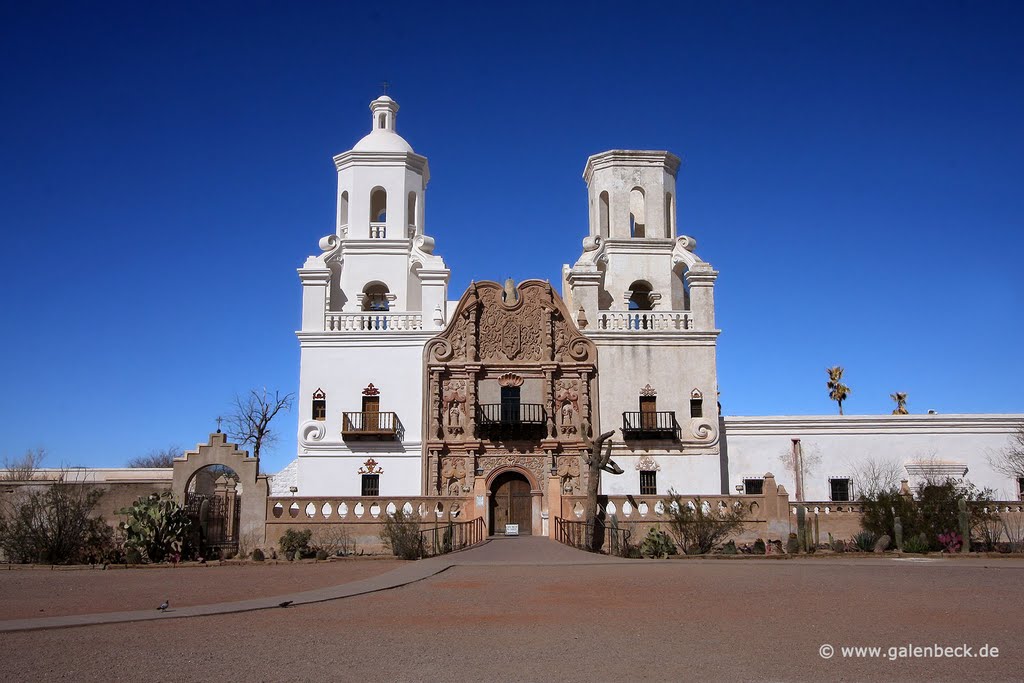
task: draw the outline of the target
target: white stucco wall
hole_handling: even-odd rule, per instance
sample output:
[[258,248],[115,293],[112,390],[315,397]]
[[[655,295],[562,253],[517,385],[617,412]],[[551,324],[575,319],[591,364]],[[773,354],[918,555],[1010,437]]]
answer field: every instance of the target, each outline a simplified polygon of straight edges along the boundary
[[1014,427],[1024,422],[1024,415],[960,415],[803,416],[725,417],[724,458],[727,458],[730,486],[734,486],[747,476],[761,476],[769,470],[795,498],[795,476],[779,461],[779,455],[791,451],[793,438],[800,438],[805,456],[820,456],[821,463],[805,474],[805,500],[825,501],[829,499],[829,477],[850,477],[865,459],[894,460],[903,466],[903,475],[913,482],[914,478],[905,468],[908,463],[938,461],[953,464],[963,463],[968,470],[966,479],[978,486],[993,488],[999,498],[1012,500],[1018,497],[1016,482],[992,470],[987,460],[988,456],[1006,447]]

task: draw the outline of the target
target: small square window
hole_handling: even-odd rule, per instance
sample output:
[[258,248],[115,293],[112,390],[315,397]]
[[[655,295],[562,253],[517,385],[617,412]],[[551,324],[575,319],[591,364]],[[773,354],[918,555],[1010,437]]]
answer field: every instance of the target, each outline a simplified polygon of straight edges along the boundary
[[657,495],[656,471],[650,470],[642,470],[640,473],[640,495]]
[[836,502],[847,502],[851,500],[851,483],[849,478],[830,478],[829,482],[830,486],[830,500]]
[[703,417],[702,400],[701,398],[691,398],[690,403],[690,411],[691,417],[696,418]]
[[379,475],[375,474],[362,474],[361,491],[361,496],[379,496]]
[[747,495],[763,495],[764,485],[764,478],[750,478],[743,480],[744,488],[744,493]]

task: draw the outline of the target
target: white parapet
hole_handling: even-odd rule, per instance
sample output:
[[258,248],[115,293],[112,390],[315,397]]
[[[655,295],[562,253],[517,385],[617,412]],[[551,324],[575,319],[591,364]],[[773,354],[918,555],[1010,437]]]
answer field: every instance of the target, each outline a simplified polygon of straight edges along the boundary
[[329,332],[389,332],[423,330],[423,317],[421,313],[388,312],[376,311],[347,313],[329,312],[325,314],[325,330]]
[[689,311],[602,311],[597,314],[596,329],[603,331],[623,331],[634,332],[692,330],[692,319]]

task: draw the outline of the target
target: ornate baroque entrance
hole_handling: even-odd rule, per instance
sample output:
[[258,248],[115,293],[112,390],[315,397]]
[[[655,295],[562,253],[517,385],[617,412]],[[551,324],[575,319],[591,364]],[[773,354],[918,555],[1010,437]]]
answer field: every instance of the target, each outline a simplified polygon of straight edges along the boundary
[[499,474],[492,482],[490,500],[490,534],[504,533],[506,524],[518,524],[520,535],[532,535],[532,501],[531,486],[525,475],[512,471]]

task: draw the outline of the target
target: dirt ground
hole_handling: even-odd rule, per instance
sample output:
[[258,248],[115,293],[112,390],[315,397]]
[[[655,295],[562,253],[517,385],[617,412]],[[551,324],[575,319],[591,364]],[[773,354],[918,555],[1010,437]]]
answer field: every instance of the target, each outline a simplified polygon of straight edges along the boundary
[[0,566],[0,619],[69,615],[154,608],[166,599],[178,607],[270,596],[330,586],[382,574],[404,563],[398,559],[352,559],[314,563],[265,563],[261,564],[185,566],[177,568],[95,569],[51,569],[47,567],[29,568]]
[[[861,561],[689,561],[547,566],[504,564],[455,566],[433,577],[392,590],[295,608],[197,618],[0,634],[3,661],[0,676],[9,680],[73,679],[78,680],[210,680],[508,681],[845,680],[1020,680],[1024,671],[1024,634],[1016,623],[1024,595],[1024,563],[977,560],[920,562],[882,559]],[[861,645],[891,646],[998,646],[999,658],[844,659],[838,648]],[[832,659],[822,659],[819,649],[827,643],[837,649]]]

